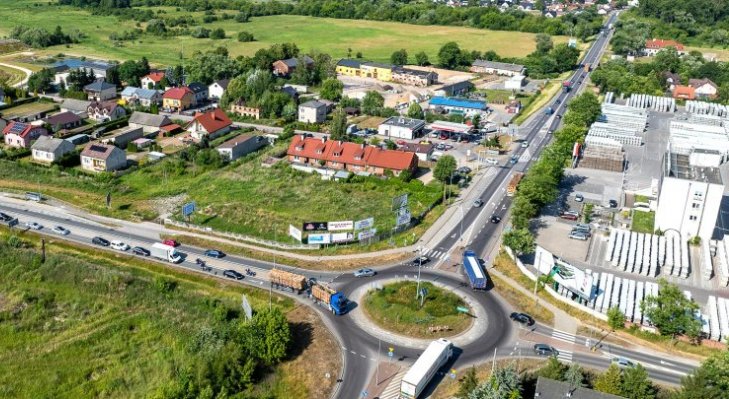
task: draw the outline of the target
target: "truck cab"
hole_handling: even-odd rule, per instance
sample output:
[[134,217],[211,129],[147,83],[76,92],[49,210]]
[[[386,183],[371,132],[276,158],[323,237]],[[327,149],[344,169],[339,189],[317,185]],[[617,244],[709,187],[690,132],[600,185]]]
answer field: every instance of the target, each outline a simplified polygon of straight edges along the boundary
[[344,294],[340,292],[336,292],[336,293],[332,295],[330,305],[332,312],[336,315],[342,315],[346,313],[348,305],[348,301]]

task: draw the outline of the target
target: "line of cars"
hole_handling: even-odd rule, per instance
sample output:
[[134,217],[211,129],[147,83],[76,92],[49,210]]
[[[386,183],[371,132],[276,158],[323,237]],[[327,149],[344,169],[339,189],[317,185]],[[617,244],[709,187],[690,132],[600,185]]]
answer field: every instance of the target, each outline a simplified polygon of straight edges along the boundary
[[590,224],[580,223],[575,224],[570,232],[569,237],[571,239],[573,239],[585,241],[589,239],[591,235],[591,229]]

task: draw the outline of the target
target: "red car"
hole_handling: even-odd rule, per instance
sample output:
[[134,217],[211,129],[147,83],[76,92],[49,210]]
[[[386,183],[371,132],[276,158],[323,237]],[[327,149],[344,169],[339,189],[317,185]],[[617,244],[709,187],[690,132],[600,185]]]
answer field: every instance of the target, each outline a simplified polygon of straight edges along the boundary
[[407,142],[403,140],[399,140],[395,143],[398,145],[402,145],[400,146],[407,144]]
[[171,246],[176,247],[179,245],[180,245],[176,240],[170,239],[165,239],[163,242],[163,244]]

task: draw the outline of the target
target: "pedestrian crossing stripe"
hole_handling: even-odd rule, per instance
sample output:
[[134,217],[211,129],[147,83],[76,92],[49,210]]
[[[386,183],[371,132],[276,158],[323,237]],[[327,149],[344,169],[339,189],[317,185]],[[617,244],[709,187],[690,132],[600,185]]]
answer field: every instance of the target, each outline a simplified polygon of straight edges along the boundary
[[560,360],[566,362],[572,362],[573,352],[564,350],[559,350],[559,353],[557,357]]
[[[448,252],[439,250],[425,248],[421,251],[423,256],[429,256],[430,258],[446,260],[449,256]],[[427,265],[425,266],[429,266],[431,265]]]
[[402,368],[390,381],[385,389],[379,397],[379,398],[384,399],[398,399],[400,394],[401,382],[404,375],[408,368]]
[[555,339],[565,342],[570,343],[574,343],[576,339],[575,335],[571,334],[561,331],[557,330],[553,330],[551,336]]

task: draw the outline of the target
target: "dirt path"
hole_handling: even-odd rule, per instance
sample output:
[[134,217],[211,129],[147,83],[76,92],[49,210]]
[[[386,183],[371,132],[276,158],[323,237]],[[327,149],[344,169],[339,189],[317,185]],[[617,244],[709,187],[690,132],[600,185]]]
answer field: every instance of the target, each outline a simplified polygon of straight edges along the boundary
[[31,76],[32,72],[31,70],[26,68],[14,65],[1,62],[0,61],[0,66],[2,66],[13,69],[19,70],[25,74],[25,77],[18,82],[12,85],[14,87],[21,87],[25,85],[28,81],[30,76]]

